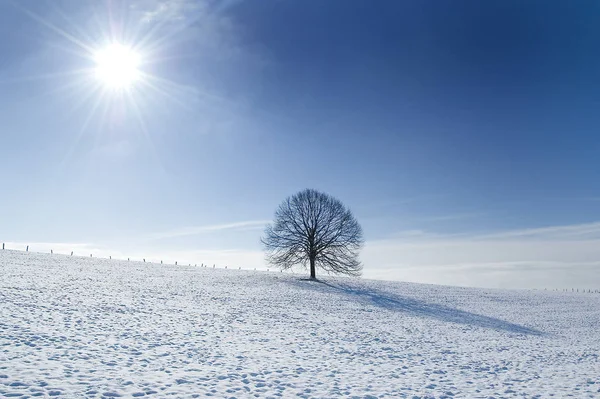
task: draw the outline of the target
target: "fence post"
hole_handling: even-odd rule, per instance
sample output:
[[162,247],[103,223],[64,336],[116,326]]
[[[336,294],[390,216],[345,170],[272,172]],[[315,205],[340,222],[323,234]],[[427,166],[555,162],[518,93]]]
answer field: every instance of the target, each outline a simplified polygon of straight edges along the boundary
[[73,250],[71,253],[71,256],[73,256]]
[[161,259],[160,263],[163,264],[163,261]]
[[27,253],[29,248],[29,247],[27,244],[26,251]]
[[4,251],[5,247],[5,243],[2,244],[2,248]]
[[51,248],[51,254],[53,254],[53,250]]
[[92,254],[90,254],[90,257],[92,257]]
[[109,259],[112,259],[112,256],[109,256]]
[[175,265],[177,265],[177,261],[176,260]]
[[146,262],[144,257],[143,260],[144,264]]

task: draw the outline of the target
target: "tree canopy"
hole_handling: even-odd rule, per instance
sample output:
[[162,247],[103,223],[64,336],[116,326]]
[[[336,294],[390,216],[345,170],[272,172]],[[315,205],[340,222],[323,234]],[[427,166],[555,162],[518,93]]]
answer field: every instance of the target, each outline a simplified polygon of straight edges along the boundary
[[361,275],[362,266],[358,258],[359,252],[364,242],[361,227],[351,212],[337,199],[327,194],[311,189],[307,189],[285,199],[276,210],[273,223],[267,226],[264,236],[261,240],[265,248],[268,262],[282,269],[289,269],[296,265],[309,266],[311,278],[316,278],[316,267],[330,273],[343,274],[355,276]]

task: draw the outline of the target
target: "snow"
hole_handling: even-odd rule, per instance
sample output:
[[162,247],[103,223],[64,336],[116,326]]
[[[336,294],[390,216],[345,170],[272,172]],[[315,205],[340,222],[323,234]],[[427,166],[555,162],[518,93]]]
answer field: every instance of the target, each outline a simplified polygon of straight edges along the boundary
[[299,275],[167,265],[9,251],[0,251],[0,397],[112,398],[117,397],[191,398],[211,396],[221,398],[272,397],[328,398],[337,397],[376,398],[425,398],[600,397],[600,294],[478,289],[326,277],[323,282],[303,281]]

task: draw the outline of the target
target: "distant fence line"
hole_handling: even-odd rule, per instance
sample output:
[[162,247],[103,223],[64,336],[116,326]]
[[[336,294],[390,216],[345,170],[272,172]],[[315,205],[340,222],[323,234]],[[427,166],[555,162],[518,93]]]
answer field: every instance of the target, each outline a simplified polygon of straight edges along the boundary
[[[600,293],[600,289],[587,289],[569,288],[557,289],[559,288],[550,289],[544,288],[543,291],[563,292],[584,293]],[[200,267],[207,268],[208,264],[201,263]],[[6,250],[6,244],[2,242],[2,250]],[[27,245],[24,252],[29,252],[29,245]],[[70,251],[70,256],[74,256],[74,251]],[[146,263],[146,258],[142,258],[142,263]],[[50,249],[50,254],[54,254],[53,249]],[[174,265],[178,265],[178,261],[174,261]],[[228,269],[228,265],[224,265],[224,269]],[[216,264],[213,264],[213,269],[216,269]],[[533,290],[540,291],[543,289],[530,289]],[[92,258],[94,254],[89,254],[90,258]],[[112,255],[107,259],[112,260]],[[163,260],[160,260],[160,264],[163,264]],[[238,266],[238,270],[242,270],[242,268]],[[255,271],[258,269],[256,267],[252,269]],[[269,267],[265,271],[270,272]],[[129,256],[126,261],[130,261]],[[191,262],[187,265],[191,267]],[[197,264],[194,264],[194,267],[197,267]],[[147,263],[153,263],[152,261]]]
[[[146,262],[146,258],[141,258],[143,259],[139,262],[146,263],[154,263],[150,261]],[[2,243],[2,250],[8,249],[6,247],[6,243]],[[25,250],[25,252],[29,252],[30,245],[26,245]],[[210,265],[202,263],[200,267],[206,268]],[[71,251],[69,256],[76,256],[74,252],[75,251]],[[175,261],[173,265],[179,265],[179,261]],[[93,253],[90,253],[88,257],[93,258]],[[53,249],[50,249],[50,254],[54,254],[54,253]],[[112,255],[109,255],[109,256],[108,260],[112,260]],[[164,260],[160,260],[160,264],[164,264]],[[224,269],[228,269],[228,265],[224,265]],[[130,256],[129,258],[128,256],[127,261],[131,261]],[[216,264],[213,264],[213,268],[216,268]],[[238,270],[242,270],[242,268],[238,266]],[[188,263],[188,266],[191,267],[191,263]],[[194,267],[197,267],[197,264],[194,264]],[[254,268],[254,272],[258,269]],[[116,259],[114,260],[118,260],[120,259]],[[266,270],[269,271],[269,269]],[[103,258],[98,258],[101,259]]]

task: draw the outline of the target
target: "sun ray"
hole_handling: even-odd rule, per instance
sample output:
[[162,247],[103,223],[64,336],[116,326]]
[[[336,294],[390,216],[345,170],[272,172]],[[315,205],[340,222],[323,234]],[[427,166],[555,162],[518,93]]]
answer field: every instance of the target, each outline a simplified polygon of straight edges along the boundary
[[166,90],[162,89],[148,80],[141,81],[144,86],[173,102],[185,109],[189,111],[193,111],[193,108],[184,102],[178,99],[173,95],[169,93]]
[[106,95],[102,91],[101,85],[97,83],[93,85],[90,89],[86,90],[87,92],[81,97],[78,100],[70,109],[70,113],[73,113],[77,111],[82,107],[93,97],[99,94],[102,96]]
[[156,40],[158,39],[154,39],[154,35],[162,29],[166,24],[168,20],[168,19],[165,18],[160,20],[152,26],[152,27],[140,40],[136,40],[136,41],[140,47],[144,48],[148,48],[151,50],[149,45],[153,39]]
[[105,112],[107,104],[104,100],[105,93],[103,90],[96,100],[89,114],[82,125],[75,139],[67,152],[63,158],[61,163],[61,167],[66,166],[71,157],[82,138],[88,126],[96,114],[97,109],[103,104],[105,105]]
[[135,99],[132,94],[129,90],[125,92],[132,107],[133,107],[135,115],[141,130],[144,136],[144,138],[147,142],[150,148],[153,157],[162,172],[166,172],[165,168],[161,161],[153,141],[150,134],[148,130],[141,111]]
[[72,43],[78,46],[87,52],[87,54],[94,54],[94,49],[90,46],[75,37],[64,30],[57,27],[38,15],[27,9],[15,3],[14,6],[19,9],[31,18],[55,32]]
[[205,13],[199,12],[192,18],[188,18],[184,21],[178,21],[179,23],[177,28],[172,30],[168,33],[163,32],[159,38],[153,37],[154,33],[162,29],[169,20],[165,18],[154,26],[154,28],[143,38],[139,41],[140,45],[152,52],[159,52],[165,44],[169,42],[173,37],[197,23],[204,18],[211,17],[213,12],[217,9]]
[[[175,92],[181,92],[190,93],[190,88],[187,86],[179,84],[170,80],[166,79],[153,75],[145,74],[144,77],[147,82],[152,82],[166,86],[167,90],[172,90]],[[194,95],[198,95],[204,98],[213,102],[217,102],[221,104],[230,103],[232,102],[220,96],[208,93],[205,91],[200,90],[195,86],[193,90]]]
[[[58,39],[47,44],[63,53],[75,54],[89,65],[84,68],[20,77],[14,81],[56,80],[58,87],[47,94],[61,93],[61,99],[68,99],[67,112],[80,115],[81,126],[75,126],[72,140],[65,153],[59,167],[63,168],[68,164],[75,161],[83,142],[93,145],[110,133],[129,134],[126,124],[139,125],[140,137],[151,149],[152,157],[164,172],[165,168],[162,163],[152,135],[152,125],[148,123],[151,114],[147,107],[159,106],[163,103],[172,103],[188,112],[196,112],[195,105],[198,99],[208,105],[217,107],[226,100],[194,87],[187,86],[144,71],[151,63],[158,61],[151,55],[158,55],[155,51],[165,48],[175,35],[199,20],[197,16],[173,27],[164,25],[169,23],[167,19],[161,19],[144,26],[139,20],[132,21],[140,15],[134,12],[128,14],[128,6],[121,7],[117,3],[107,0],[105,8],[92,7],[90,19],[80,26],[61,6],[52,3],[51,11],[58,19],[52,20],[21,5],[14,6]],[[121,114],[131,120],[120,126]],[[75,61],[76,66],[82,66],[81,62]],[[117,117],[113,126],[113,117]],[[162,60],[174,59],[166,57]]]
[[90,73],[91,69],[89,68],[83,68],[79,69],[63,72],[58,72],[42,74],[32,75],[13,79],[0,81],[0,84],[16,83],[23,82],[42,80],[52,79],[64,77],[82,76]]
[[88,43],[95,43],[91,36],[86,33],[85,30],[81,29],[77,24],[73,23],[73,19],[66,15],[62,8],[57,5],[56,2],[52,2],[53,7],[53,11],[58,13],[62,18],[62,19],[78,36],[82,38]]

